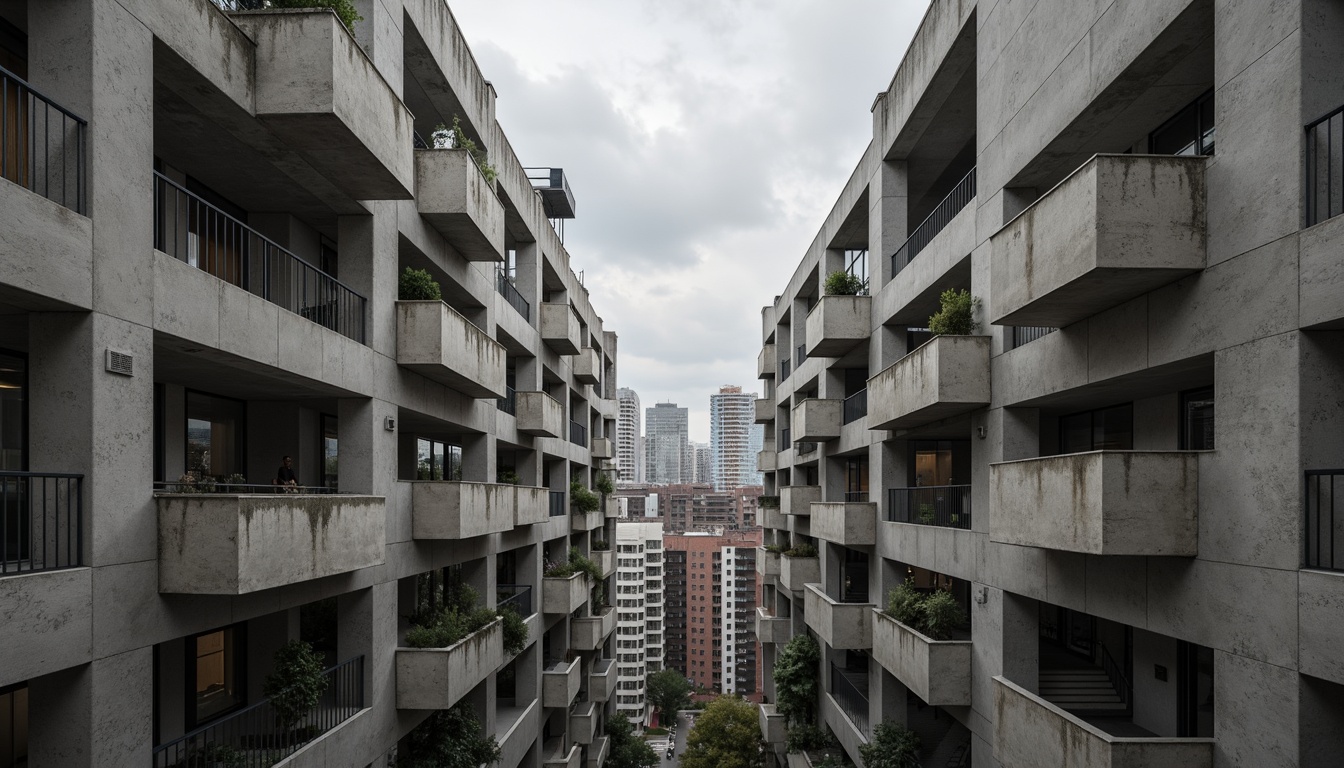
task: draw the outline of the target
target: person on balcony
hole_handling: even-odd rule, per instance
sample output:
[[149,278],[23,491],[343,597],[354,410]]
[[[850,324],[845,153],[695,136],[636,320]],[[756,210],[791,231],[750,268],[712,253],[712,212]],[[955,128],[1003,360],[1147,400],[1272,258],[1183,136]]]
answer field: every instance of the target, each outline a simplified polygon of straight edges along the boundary
[[287,455],[282,458],[282,462],[277,470],[273,484],[285,493],[298,493],[298,488],[296,474],[292,467],[293,463],[292,458]]

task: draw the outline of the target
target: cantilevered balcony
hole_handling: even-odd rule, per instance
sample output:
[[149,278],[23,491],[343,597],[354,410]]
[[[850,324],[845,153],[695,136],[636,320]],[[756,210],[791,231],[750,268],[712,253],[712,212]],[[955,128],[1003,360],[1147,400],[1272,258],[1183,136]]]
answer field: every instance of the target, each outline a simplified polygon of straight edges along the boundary
[[812,513],[812,504],[821,501],[821,486],[783,486],[779,490],[781,512],[786,515],[807,516]]
[[786,727],[786,717],[776,711],[775,704],[760,704],[759,709],[759,725],[763,741],[769,745],[784,745],[787,736]]
[[774,398],[764,398],[754,400],[754,423],[767,423],[775,420],[776,416],[776,408]]
[[811,535],[823,540],[848,547],[876,545],[876,523],[877,515],[875,503],[863,501],[849,502],[816,502],[811,505]]
[[614,447],[611,439],[604,437],[593,437],[591,440],[591,455],[593,459],[598,460],[611,459],[614,455]]
[[597,385],[601,382],[602,364],[602,355],[596,348],[588,347],[583,347],[573,359],[572,368],[575,380],[581,384]]
[[598,716],[600,710],[594,701],[576,703],[570,711],[568,737],[578,743],[587,745],[592,743],[595,736]]
[[567,750],[564,746],[565,742],[564,737],[556,737],[545,742],[542,748],[543,764],[544,768],[584,768],[582,757],[582,745],[578,743],[572,744]]
[[430,149],[415,151],[416,183],[416,202],[422,218],[443,235],[450,245],[468,261],[503,262],[505,248],[505,218],[504,207],[491,183],[486,182],[477,163],[466,149]]
[[828,295],[820,298],[808,314],[806,320],[806,356],[811,357],[835,357],[842,356],[868,339],[871,333],[871,297],[866,295]]
[[570,620],[571,634],[571,646],[577,650],[584,651],[594,651],[600,649],[615,629],[616,621],[616,610],[609,606],[589,617],[575,618]]
[[544,522],[547,518],[548,491],[544,488],[477,482],[436,482],[412,482],[412,537],[418,540],[441,540],[462,539],[512,530],[515,526]]
[[786,617],[776,617],[772,615],[762,606],[758,606],[756,610],[755,629],[757,640],[762,643],[786,643],[790,638],[790,630],[791,620]]
[[517,431],[539,437],[558,438],[567,433],[566,423],[563,405],[547,393],[539,391],[517,391],[515,395],[515,404]]
[[825,399],[809,398],[800,402],[792,411],[791,437],[796,441],[821,442],[837,439],[841,434],[843,400],[835,399]]
[[397,301],[397,361],[400,365],[474,398],[501,398],[506,396],[507,353],[504,347],[443,301]]
[[617,563],[615,552],[609,548],[605,550],[593,550],[591,553],[591,558],[600,568],[604,578],[614,573],[616,569]]
[[991,488],[990,541],[1096,555],[1193,556],[1198,553],[1198,454],[1193,452],[1161,451],[1098,451],[991,464]]
[[757,547],[756,552],[756,572],[762,580],[777,579],[780,573],[782,555],[778,552],[773,552],[763,547]]
[[757,470],[762,472],[773,471],[777,470],[777,451],[767,448],[758,452],[757,457]]
[[588,749],[588,758],[585,763],[584,768],[603,768],[605,765],[610,754],[610,746],[611,736],[596,736]]
[[543,706],[551,708],[568,708],[577,696],[581,685],[580,659],[576,658],[569,662],[550,662],[543,670],[543,683],[542,700]]
[[758,523],[761,527],[771,529],[788,529],[787,519],[783,515],[780,508],[780,497],[776,495],[762,495],[760,499],[760,505],[758,509]]
[[766,378],[773,379],[776,375],[776,345],[772,343],[763,345],[761,352],[758,355],[758,378]]
[[396,705],[398,709],[435,710],[451,708],[504,662],[502,620],[497,620],[449,647],[428,649],[403,647],[396,648],[395,661],[396,687]]
[[830,647],[837,650],[867,650],[873,648],[872,621],[872,610],[875,606],[871,603],[851,603],[836,601],[826,594],[820,583],[810,583],[804,586],[804,617],[807,625]]
[[794,557],[786,554],[781,557],[781,564],[780,583],[783,588],[793,592],[801,592],[806,584],[820,582],[820,566],[818,557]]
[[386,504],[384,497],[335,494],[166,494],[156,495],[158,513],[159,591],[165,593],[238,595],[293,584],[383,564],[385,556]]
[[543,576],[542,603],[543,611],[547,614],[569,614],[583,605],[588,599],[589,584],[587,575],[581,572],[568,576]]
[[877,662],[929,705],[938,706],[969,706],[971,702],[971,667],[972,643],[968,640],[936,641],[883,613],[880,609],[874,608],[872,612],[872,655]]
[[614,659],[595,659],[593,665],[589,680],[589,695],[592,700],[598,702],[605,702],[609,700],[616,690],[617,684],[617,666]]
[[988,405],[990,401],[990,338],[986,336],[937,336],[868,380],[868,427],[875,430],[908,429],[966,413]]
[[992,236],[990,319],[997,325],[1062,327],[1120,304],[1204,268],[1206,260],[1205,157],[1097,155]]
[[540,327],[542,340],[554,351],[561,355],[577,355],[581,347],[581,328],[579,320],[568,303],[541,303]]

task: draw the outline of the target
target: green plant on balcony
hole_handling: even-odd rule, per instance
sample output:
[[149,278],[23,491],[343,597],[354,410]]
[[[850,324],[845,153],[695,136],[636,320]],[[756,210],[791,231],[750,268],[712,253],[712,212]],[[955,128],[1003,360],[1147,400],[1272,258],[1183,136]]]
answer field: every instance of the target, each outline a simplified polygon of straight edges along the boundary
[[510,656],[518,655],[525,648],[529,634],[528,626],[516,607],[511,604],[507,604],[497,612],[502,619],[502,630],[505,653]]
[[501,758],[501,750],[494,736],[485,734],[471,707],[465,703],[460,703],[450,709],[436,711],[407,735],[403,748],[398,753],[394,768],[477,768],[494,765]]
[[593,513],[599,509],[601,501],[600,497],[582,485],[578,480],[573,480],[570,488],[571,510],[581,515]]
[[342,23],[353,36],[354,32],[354,24],[364,19],[358,13],[352,0],[268,0],[267,6],[271,8],[286,9],[329,9],[336,13]]
[[884,720],[875,727],[873,737],[867,744],[860,745],[859,749],[865,768],[918,768],[918,759],[920,740],[917,734],[902,725]]
[[956,630],[965,626],[968,620],[965,612],[950,592],[939,590],[926,594],[915,589],[912,580],[906,580],[888,593],[886,615],[936,641],[949,640]]
[[604,495],[611,495],[614,491],[614,485],[609,473],[601,472],[596,477],[593,484],[595,490]]
[[442,300],[442,294],[440,286],[428,271],[406,267],[400,277],[398,299],[404,301]]
[[454,115],[451,128],[440,122],[431,134],[435,149],[465,149],[476,164],[480,172],[487,183],[493,185],[498,173],[496,168],[488,162],[488,153],[466,134],[462,126],[460,116]]
[[497,472],[497,483],[503,484],[516,485],[520,483],[520,477],[516,472],[510,469],[499,469]]
[[821,651],[816,639],[805,633],[792,637],[778,653],[773,672],[776,694],[776,711],[784,716],[789,726],[815,724],[815,710],[817,699],[817,684],[820,674]]
[[422,588],[415,613],[408,617],[412,625],[406,636],[406,645],[415,648],[445,648],[455,644],[492,623],[498,616],[497,611],[479,605],[479,594],[468,585],[460,584],[454,586],[445,593],[440,589],[431,590],[427,596]]
[[595,539],[592,543],[591,547],[593,551],[609,551],[610,546],[608,541],[601,539]]
[[815,546],[805,542],[796,545],[783,552],[783,555],[787,557],[804,558],[813,558],[818,557],[818,551]]
[[935,519],[935,508],[933,504],[929,503],[920,503],[918,516],[921,523],[925,525],[932,525]]
[[858,295],[863,291],[864,285],[862,279],[855,275],[844,270],[835,270],[827,275],[824,285],[826,295]]
[[758,497],[758,502],[761,509],[771,509],[776,510],[780,508],[780,497],[777,495],[762,495]]
[[230,745],[212,741],[189,749],[171,768],[247,768],[248,762],[246,753]]
[[278,728],[285,733],[292,731],[299,723],[319,702],[322,694],[328,686],[328,681],[323,672],[322,656],[313,650],[308,642],[293,640],[278,648],[273,657],[274,671],[265,678],[262,691],[269,700]]
[[771,554],[782,555],[786,550],[786,546],[779,544],[770,544],[764,545],[764,549]]
[[928,323],[929,330],[934,335],[970,335],[978,332],[979,324],[974,318],[975,311],[980,305],[980,298],[973,297],[968,290],[948,289],[941,294],[939,311],[930,316]]
[[786,748],[789,753],[795,753],[834,748],[839,745],[833,734],[823,727],[804,723],[789,728],[786,738]]

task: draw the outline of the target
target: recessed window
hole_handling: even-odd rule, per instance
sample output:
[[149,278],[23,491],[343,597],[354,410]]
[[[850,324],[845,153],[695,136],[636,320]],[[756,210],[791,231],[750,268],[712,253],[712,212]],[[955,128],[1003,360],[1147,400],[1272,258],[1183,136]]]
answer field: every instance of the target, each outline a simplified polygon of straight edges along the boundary
[[1182,393],[1181,400],[1182,422],[1181,447],[1187,450],[1214,450],[1214,391],[1211,387]]
[[187,719],[189,730],[245,706],[246,701],[245,682],[245,632],[243,624],[195,635],[187,640]]
[[1214,142],[1215,136],[1213,91],[1210,90],[1188,105],[1151,134],[1148,142],[1151,154],[1194,156],[1210,156],[1214,154]]
[[25,683],[0,689],[0,768],[7,768],[28,765],[28,691]]
[[210,477],[224,479],[234,474],[245,474],[245,438],[244,431],[246,408],[243,401],[190,391],[186,395],[186,470],[197,478]]
[[462,451],[461,447],[434,440],[419,438],[417,442],[417,480],[426,481],[461,481]]
[[1125,404],[1064,416],[1059,421],[1060,440],[1059,452],[1063,454],[1102,450],[1133,450],[1133,434],[1132,403]]

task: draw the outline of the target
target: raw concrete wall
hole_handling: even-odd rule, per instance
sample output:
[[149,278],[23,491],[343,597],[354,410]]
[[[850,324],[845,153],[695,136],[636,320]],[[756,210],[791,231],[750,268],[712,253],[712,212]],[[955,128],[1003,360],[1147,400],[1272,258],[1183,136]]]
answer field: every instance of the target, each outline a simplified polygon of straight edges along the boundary
[[504,207],[492,185],[485,180],[476,162],[466,149],[432,149],[415,151],[416,201],[420,215],[445,237],[450,245],[468,261],[503,262],[505,249],[505,218]]
[[29,310],[56,310],[91,309],[93,302],[93,237],[91,220],[65,207],[12,183],[0,184],[0,210],[6,210],[13,217],[10,224],[0,228],[0,298]]
[[846,296],[842,295],[827,295],[820,298],[805,320],[807,352],[809,356],[833,357],[842,355],[868,338],[872,328],[871,309],[872,297],[865,295]]
[[972,645],[971,641],[935,641],[885,615],[880,609],[874,608],[872,612],[872,653],[875,660],[927,704],[934,706],[969,706],[971,702],[971,667]]
[[474,398],[501,398],[506,396],[506,350],[501,344],[442,301],[397,301],[397,363]]
[[810,523],[812,535],[822,540],[849,547],[873,546],[876,542],[877,503],[871,502],[824,502],[814,504]]
[[444,540],[463,539],[511,530],[515,524],[517,509],[517,486],[489,483],[463,482],[412,482],[412,534],[415,539]]
[[874,605],[866,603],[840,603],[829,598],[819,584],[808,584],[804,590],[804,610],[806,623],[829,647],[836,649],[871,649],[873,641],[871,611]]
[[839,437],[841,432],[841,420],[843,401],[839,399],[828,399],[806,398],[793,408],[791,438],[795,441],[828,441]]
[[502,620],[498,619],[452,646],[436,649],[398,648],[396,652],[396,705],[398,709],[427,709],[438,710],[451,708],[489,675],[501,666],[504,660]]
[[990,403],[990,336],[936,336],[868,381],[869,429],[900,429],[918,426],[976,409]]

